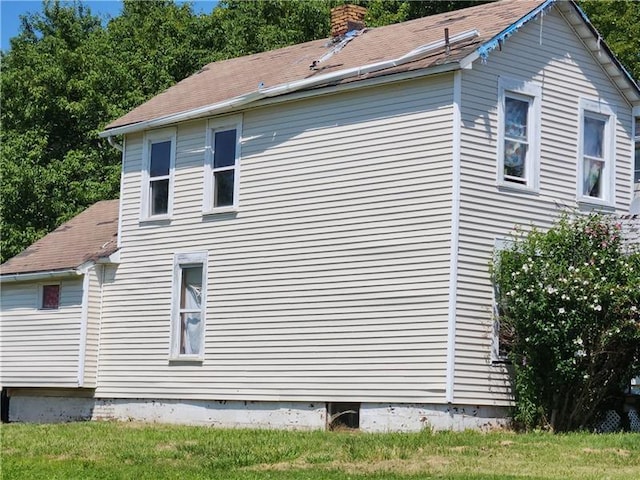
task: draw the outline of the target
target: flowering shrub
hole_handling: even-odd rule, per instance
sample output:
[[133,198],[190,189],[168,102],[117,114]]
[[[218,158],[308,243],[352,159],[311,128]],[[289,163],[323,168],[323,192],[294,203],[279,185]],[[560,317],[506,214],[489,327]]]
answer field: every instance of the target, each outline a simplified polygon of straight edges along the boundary
[[549,231],[516,232],[514,242],[507,248],[496,252],[492,273],[497,293],[501,341],[513,365],[516,422],[525,427],[548,426],[558,431],[564,431],[592,427],[599,417],[623,391],[633,376],[640,374],[640,251],[622,247],[619,223],[598,214],[571,217],[565,214]]

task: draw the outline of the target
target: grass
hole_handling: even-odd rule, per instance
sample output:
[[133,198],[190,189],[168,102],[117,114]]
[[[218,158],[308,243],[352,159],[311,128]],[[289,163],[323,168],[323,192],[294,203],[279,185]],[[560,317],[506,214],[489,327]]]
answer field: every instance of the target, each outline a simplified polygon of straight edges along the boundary
[[368,434],[352,432],[296,432],[245,430],[222,430],[210,428],[131,423],[89,422],[49,425],[5,424],[0,429],[1,453],[0,478],[13,479],[258,479],[355,479],[421,479],[430,478],[459,480],[520,479],[640,479],[640,434],[593,435],[589,434],[552,435],[548,433],[513,434],[508,432],[480,433],[476,432],[399,434]]

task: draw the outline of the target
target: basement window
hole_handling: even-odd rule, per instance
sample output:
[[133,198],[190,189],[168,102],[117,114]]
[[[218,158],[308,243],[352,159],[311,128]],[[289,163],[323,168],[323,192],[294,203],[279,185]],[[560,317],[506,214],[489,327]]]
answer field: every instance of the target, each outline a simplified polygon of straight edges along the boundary
[[40,309],[47,310],[55,310],[59,308],[60,302],[60,284],[49,284],[47,285],[42,285],[40,293]]
[[327,422],[329,430],[352,429],[359,429],[360,403],[331,403],[327,404],[328,418]]

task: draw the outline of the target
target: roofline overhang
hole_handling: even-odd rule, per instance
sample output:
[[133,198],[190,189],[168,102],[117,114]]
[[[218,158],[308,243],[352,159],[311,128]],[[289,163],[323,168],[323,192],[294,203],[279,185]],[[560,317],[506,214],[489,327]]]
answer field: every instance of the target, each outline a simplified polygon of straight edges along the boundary
[[[315,90],[316,87],[327,87],[331,84],[369,73],[390,68],[421,59],[434,50],[445,46],[444,39],[418,47],[399,58],[337,71],[318,76],[261,89],[220,102],[166,116],[111,128],[99,133],[100,137],[110,139],[114,136],[138,132],[170,125],[185,121],[226,113],[230,113],[251,105],[255,105],[262,100],[288,95],[286,100],[292,99],[289,94],[303,90],[308,92],[304,97],[321,95],[328,92],[323,88]],[[446,71],[471,68],[473,63],[479,58],[486,61],[490,52],[501,47],[503,42],[525,25],[547,11],[556,4],[561,13],[567,13],[567,5],[571,5],[591,34],[598,48],[602,47],[606,53],[607,61],[597,58],[605,71],[632,106],[636,107],[640,105],[640,86],[616,57],[585,14],[574,0],[564,2],[557,0],[547,0],[533,10],[478,47],[470,54],[458,61],[447,63],[447,67],[443,70],[441,65],[422,69],[417,76],[425,76]],[[451,37],[450,42],[454,43],[479,35],[478,30],[470,30]],[[387,76],[382,83],[394,82],[401,79],[400,73]],[[612,66],[620,75],[613,75],[607,65]],[[364,83],[357,82],[355,88],[364,87]],[[587,41],[577,30],[576,33],[583,41]],[[275,102],[264,102],[270,104]]]
[[35,272],[16,273],[4,274],[0,275],[0,283],[4,283],[24,281],[51,280],[61,278],[77,276],[83,274],[80,270],[73,268],[74,269],[54,270]]
[[89,260],[74,268],[18,273],[0,274],[0,283],[4,283],[24,281],[53,280],[53,279],[77,276],[86,274],[90,269],[99,264],[116,264],[120,263],[120,251],[118,250],[109,255],[100,257],[95,260]]
[[[100,137],[107,138],[117,135],[128,134],[222,113],[228,113],[255,103],[266,98],[277,97],[300,91],[328,85],[352,78],[396,67],[425,58],[435,50],[446,46],[445,40],[440,40],[418,47],[397,58],[350,68],[291,82],[285,83],[251,92],[224,101],[198,108],[166,116],[112,128],[99,133]],[[480,34],[474,29],[451,36],[449,40],[450,45],[476,37]],[[397,77],[390,75],[389,81],[395,81]],[[451,62],[456,68],[460,68],[458,62]],[[425,69],[430,74],[435,72],[429,69]]]
[[[582,39],[589,50],[593,51],[595,49],[589,45],[589,41],[595,42],[595,48],[599,53],[602,48],[606,54],[606,59],[603,59],[601,55],[593,56],[601,65],[603,69],[632,107],[636,107],[640,106],[640,86],[630,73],[618,59],[592,23],[586,14],[574,0],[569,0],[568,2],[556,1],[559,9],[562,14],[569,13],[569,7],[565,5],[570,5],[591,33],[592,38],[588,39],[581,35],[573,23],[566,19],[578,36]],[[614,68],[606,68],[609,66]]]
[[[602,47],[606,53],[607,62],[600,58],[596,59],[627,101],[634,107],[640,106],[640,87],[633,77],[620,62],[590,21],[587,16],[574,1],[548,0],[542,4],[480,46],[472,53],[460,61],[461,68],[469,68],[471,64],[479,58],[486,61],[490,52],[496,48],[500,48],[505,40],[527,23],[544,13],[554,5],[557,5],[561,14],[567,13],[568,5],[572,6],[584,24],[590,31],[592,36],[591,40],[595,42],[598,50]],[[568,21],[580,39],[586,43],[588,40],[581,36],[572,23]],[[613,66],[614,71],[620,72],[618,76],[614,75],[607,65]],[[591,51],[591,47],[586,44],[587,49]]]
[[524,16],[481,45],[472,53],[460,61],[461,68],[467,68],[479,58],[486,61],[491,51],[501,47],[506,40],[526,24],[542,15],[552,7],[556,5],[561,14],[566,14],[570,8],[574,9],[580,19],[590,32],[591,38],[587,38],[575,29],[575,24],[567,20],[569,24],[574,30],[577,36],[584,42],[588,50],[593,51],[593,47],[588,44],[589,40],[595,42],[595,46],[598,51],[602,48],[606,54],[606,60],[597,55],[596,61],[601,64],[605,72],[616,86],[625,99],[634,107],[640,105],[640,87],[632,76],[620,62],[583,11],[574,0],[565,1],[555,0],[547,0]]

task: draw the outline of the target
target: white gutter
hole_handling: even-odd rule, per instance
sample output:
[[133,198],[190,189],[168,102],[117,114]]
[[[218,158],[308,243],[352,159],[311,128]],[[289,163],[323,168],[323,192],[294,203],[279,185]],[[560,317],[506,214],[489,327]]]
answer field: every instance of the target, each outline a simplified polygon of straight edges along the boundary
[[[221,102],[196,109],[142,122],[109,129],[99,134],[102,138],[116,135],[125,134],[189,120],[218,113],[222,110],[227,110],[245,105],[264,98],[273,97],[324,84],[340,81],[350,77],[355,77],[398,66],[419,60],[436,50],[445,46],[445,39],[420,46],[397,58],[369,64],[329,73],[287,83],[265,88]],[[455,43],[477,37],[479,33],[474,29],[457,34],[450,37],[450,43]]]
[[27,281],[49,279],[60,277],[63,277],[83,274],[76,269],[68,269],[64,270],[57,270],[37,272],[9,274],[0,275],[0,282],[4,283],[8,282]]
[[452,159],[452,210],[450,256],[450,269],[448,299],[448,323],[446,369],[446,385],[445,396],[448,403],[454,403],[455,367],[456,327],[457,301],[459,233],[460,210],[461,168],[461,80],[462,74],[460,70],[454,72],[453,97],[453,131],[452,140],[453,144]]

